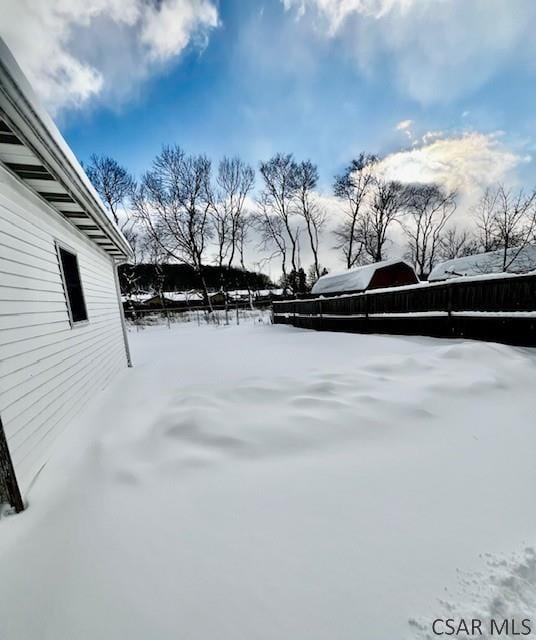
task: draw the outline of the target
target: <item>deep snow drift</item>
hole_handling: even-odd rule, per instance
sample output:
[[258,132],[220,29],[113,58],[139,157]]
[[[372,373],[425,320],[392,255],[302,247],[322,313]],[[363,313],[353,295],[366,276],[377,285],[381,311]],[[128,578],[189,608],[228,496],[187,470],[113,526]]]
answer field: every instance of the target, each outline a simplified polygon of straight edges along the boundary
[[430,620],[461,615],[536,617],[535,538],[536,445],[535,410],[536,351],[492,344],[415,338],[318,333],[286,327],[247,324],[239,327],[152,327],[131,335],[134,369],[126,372],[60,440],[50,461],[29,493],[29,508],[24,514],[0,520],[0,638],[4,640],[187,639],[192,640],[331,640],[431,638]]

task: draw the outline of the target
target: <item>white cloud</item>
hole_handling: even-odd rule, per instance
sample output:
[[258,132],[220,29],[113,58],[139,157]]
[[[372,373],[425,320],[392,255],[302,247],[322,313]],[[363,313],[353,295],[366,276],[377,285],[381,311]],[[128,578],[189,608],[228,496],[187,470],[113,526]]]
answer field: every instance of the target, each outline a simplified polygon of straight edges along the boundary
[[161,65],[179,55],[192,41],[205,42],[210,30],[218,26],[218,12],[213,0],[53,0],[1,0],[2,10],[0,32],[37,92],[51,110],[55,112],[66,107],[78,107],[97,97],[118,104],[136,90],[144,79]]
[[329,39],[339,39],[354,58],[361,72],[371,72],[374,68],[388,69],[402,92],[423,103],[443,102],[456,99],[484,84],[499,69],[515,61],[520,65],[534,69],[533,61],[536,50],[531,29],[536,20],[536,3],[529,0],[399,0],[282,0],[286,9],[294,12],[297,18],[311,24],[315,31],[325,35]]
[[188,44],[193,34],[201,34],[206,40],[207,28],[215,28],[218,24],[218,10],[209,0],[201,1],[169,0],[158,7],[154,5],[146,10],[140,37],[149,46],[151,57],[162,60],[178,55]]
[[449,188],[467,192],[478,191],[492,184],[505,179],[524,159],[501,144],[495,134],[486,134],[474,132],[451,138],[438,138],[440,132],[430,132],[422,137],[427,140],[435,135],[436,139],[419,147],[390,154],[379,165],[380,172],[388,178],[408,182],[437,182]]
[[[441,132],[430,132],[421,137],[417,147],[393,153],[385,157],[381,162],[378,170],[385,178],[410,183],[437,183],[449,190],[456,190],[458,194],[457,207],[454,220],[462,226],[471,228],[474,223],[472,212],[478,200],[486,188],[500,182],[511,184],[517,182],[517,168],[528,161],[526,156],[519,155],[500,142],[500,135],[475,132],[468,133],[454,137],[442,137]],[[399,249],[404,245],[405,239],[399,230],[394,229],[393,240]]]
[[405,131],[409,130],[412,126],[413,124],[413,120],[408,119],[406,120],[401,121],[395,126],[396,130],[401,131]]

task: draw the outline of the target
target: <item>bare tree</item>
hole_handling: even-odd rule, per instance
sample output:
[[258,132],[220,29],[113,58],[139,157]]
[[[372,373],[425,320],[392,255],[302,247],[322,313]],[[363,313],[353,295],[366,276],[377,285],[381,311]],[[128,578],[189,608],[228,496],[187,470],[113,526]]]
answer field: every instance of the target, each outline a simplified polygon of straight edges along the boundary
[[326,215],[324,210],[322,210],[315,198],[314,192],[318,183],[318,171],[316,166],[309,161],[305,161],[298,164],[295,169],[296,209],[298,213],[304,220],[309,242],[313,257],[313,268],[317,280],[320,276],[319,250],[320,234],[326,220]]
[[210,210],[217,250],[216,262],[220,270],[222,289],[226,288],[226,280],[224,271],[229,271],[237,254],[239,242],[239,234],[244,213],[246,197],[253,187],[254,177],[253,169],[236,157],[231,159],[225,158],[219,163],[216,187],[211,193],[211,205]]
[[385,247],[388,238],[387,233],[392,224],[399,219],[407,203],[408,191],[407,187],[399,182],[386,180],[380,177],[374,177],[373,186],[370,199],[370,203],[360,221],[360,228],[357,235],[362,238],[365,252],[375,263],[383,260]]
[[[263,179],[263,187],[260,199],[260,207],[264,217],[276,218],[280,221],[274,225],[277,229],[277,235],[286,235],[285,245],[289,247],[290,263],[293,271],[297,272],[299,265],[299,237],[300,229],[293,221],[295,214],[294,202],[296,194],[296,186],[295,175],[297,166],[291,154],[277,154],[269,160],[260,164],[260,172]],[[279,243],[275,241],[275,237],[272,232],[272,239],[279,248]]]
[[333,189],[334,195],[344,203],[343,221],[334,232],[337,239],[336,249],[339,249],[343,253],[347,268],[351,268],[357,264],[362,256],[364,247],[364,242],[360,232],[362,228],[362,221],[365,204],[374,180],[374,169],[377,162],[376,156],[361,153],[358,158],[353,160],[343,173],[335,177]]
[[169,258],[192,266],[200,277],[205,304],[211,307],[204,272],[204,254],[211,236],[211,227],[209,223],[211,162],[204,156],[187,156],[179,146],[166,146],[155,159],[151,170],[146,173],[133,199],[133,204],[138,218],[144,226],[148,235],[166,254]]
[[[106,156],[100,156],[93,154],[90,158],[90,165],[85,168],[87,174],[93,185],[111,213],[116,224],[120,224],[118,213],[118,209],[133,193],[136,187],[135,181],[131,174],[113,158]],[[121,224],[122,228],[128,225],[128,219]]]
[[528,243],[532,240],[536,227],[536,190],[526,194],[522,189],[516,192],[505,189],[504,185],[499,185],[497,203],[494,214],[494,227],[498,243],[502,251],[502,270],[507,271],[517,258]]
[[477,206],[477,226],[479,233],[479,244],[484,251],[501,250],[502,255],[501,262],[502,271],[507,271],[519,257],[526,245],[534,240],[536,229],[536,190],[527,193],[521,189],[516,191],[507,188],[500,183],[495,188],[486,190]]
[[122,278],[122,283],[121,290],[126,295],[129,306],[133,308],[132,296],[136,292],[138,280],[138,272],[137,268],[143,258],[145,251],[145,238],[136,225],[132,224],[124,229],[123,233],[132,250],[132,259],[129,263],[122,266],[120,271]]
[[257,202],[257,208],[254,214],[254,225],[258,232],[260,237],[259,248],[264,251],[270,250],[271,254],[268,259],[270,260],[278,256],[281,258],[281,269],[285,282],[287,278],[288,235],[285,223],[281,216],[273,213],[271,199],[266,196],[266,194],[262,194]]
[[164,266],[169,262],[169,254],[166,249],[162,246],[158,239],[148,233],[143,235],[142,244],[144,253],[149,263],[154,268],[152,282],[152,289],[158,296],[160,300],[160,304],[162,311],[166,318],[168,329],[170,326],[170,319],[164,290],[165,276]]
[[440,260],[444,261],[466,256],[477,254],[479,247],[476,238],[466,229],[461,230],[453,224],[442,233],[439,242],[439,250],[438,252]]
[[164,265],[168,264],[169,260],[169,254],[155,238],[151,235],[146,233],[141,237],[141,242],[144,258],[153,268],[149,282],[149,286],[152,291],[163,298],[163,290],[165,277],[164,270]]
[[250,213],[246,213],[241,216],[238,222],[236,231],[237,235],[237,248],[239,259],[239,263],[242,270],[246,271],[245,260],[245,251],[250,233],[255,223],[254,216]]
[[408,186],[405,208],[407,214],[402,226],[409,240],[409,258],[415,266],[420,278],[425,279],[432,269],[438,257],[441,239],[441,235],[446,224],[456,209],[456,195],[455,191],[447,192],[435,184],[416,184]]
[[487,188],[478,202],[475,208],[474,213],[476,218],[477,238],[480,250],[484,252],[492,251],[499,248],[499,241],[497,237],[495,221],[496,209],[498,202],[499,191],[498,188]]
[[[240,266],[245,274],[247,271],[245,263],[245,250],[250,233],[255,224],[255,217],[251,214],[246,213],[241,215],[237,223],[236,236],[236,243],[239,259]],[[246,283],[250,308],[253,309],[253,298],[249,278],[247,278]]]

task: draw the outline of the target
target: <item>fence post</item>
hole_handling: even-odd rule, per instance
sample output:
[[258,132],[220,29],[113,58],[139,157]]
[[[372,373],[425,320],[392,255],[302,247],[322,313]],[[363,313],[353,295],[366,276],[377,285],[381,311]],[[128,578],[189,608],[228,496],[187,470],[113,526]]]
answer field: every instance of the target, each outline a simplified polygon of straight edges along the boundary
[[452,305],[453,307],[452,300],[453,297],[452,292],[452,283],[447,281],[447,303],[448,321],[447,319],[448,325],[448,332],[451,336],[454,335],[454,329],[452,321]]

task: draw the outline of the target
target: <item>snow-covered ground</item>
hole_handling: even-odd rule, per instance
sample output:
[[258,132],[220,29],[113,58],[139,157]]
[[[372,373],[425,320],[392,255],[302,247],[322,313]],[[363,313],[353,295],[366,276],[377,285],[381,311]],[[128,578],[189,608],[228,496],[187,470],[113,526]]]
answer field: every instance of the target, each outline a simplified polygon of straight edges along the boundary
[[0,520],[0,637],[4,640],[186,639],[191,640],[391,640],[432,637],[430,623],[432,619],[459,616],[532,618],[536,628],[536,508],[535,351],[485,343],[311,332],[294,328],[251,323],[234,326],[173,325],[130,333],[135,366],[96,400],[81,420],[62,436],[51,459],[30,491],[27,512]]

